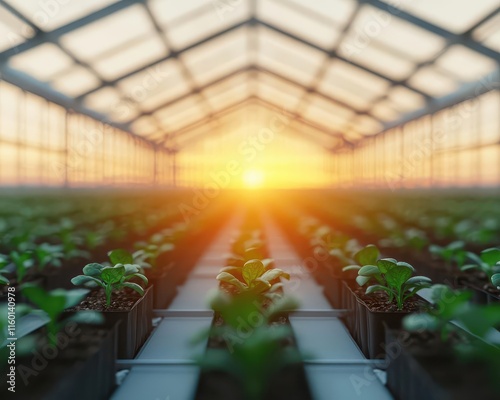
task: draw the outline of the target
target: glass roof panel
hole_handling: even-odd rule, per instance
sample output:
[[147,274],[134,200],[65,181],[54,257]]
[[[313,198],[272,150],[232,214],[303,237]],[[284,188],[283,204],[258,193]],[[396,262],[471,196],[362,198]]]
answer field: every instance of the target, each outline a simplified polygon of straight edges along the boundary
[[155,31],[151,21],[143,6],[137,4],[115,13],[67,34],[61,38],[61,43],[69,49],[77,56],[86,61],[103,57],[110,51],[120,46],[126,46],[131,41],[138,38],[154,35]]
[[303,88],[288,83],[272,76],[270,76],[264,73],[259,73],[258,78],[257,95],[265,100],[272,101],[289,109],[297,106],[302,96],[305,92]]
[[163,108],[160,110],[154,113],[154,115],[160,122],[162,127],[168,130],[175,130],[200,118],[204,114],[197,96],[195,97],[190,97],[184,100],[178,102],[171,106]]
[[54,88],[70,97],[76,97],[88,91],[97,87],[100,83],[99,79],[85,68],[80,66],[76,66],[65,73],[57,75],[57,77],[50,83]]
[[153,117],[145,116],[140,118],[139,118],[131,124],[131,129],[132,127],[133,131],[141,135],[147,136],[156,133],[158,130],[156,123]]
[[134,99],[138,102],[144,111],[149,111],[163,104],[187,93],[192,88],[186,81],[176,60],[170,60],[161,63],[152,68],[134,75],[126,79],[119,81],[118,86],[126,97]]
[[88,107],[99,111],[104,113],[108,113],[111,109],[120,105],[123,101],[121,97],[119,92],[115,89],[110,87],[105,87],[89,95],[84,98],[84,105]]
[[321,16],[323,16],[336,22],[341,27],[345,26],[351,14],[358,5],[357,1],[353,0],[336,0],[334,3],[330,0],[308,0],[306,3],[302,0],[288,0],[290,3],[310,10]]
[[[158,21],[162,24],[168,24],[185,15],[208,4],[206,0],[185,0],[181,1],[171,0],[149,0],[148,2],[151,9]],[[212,10],[213,15],[216,11],[215,5]]]
[[356,117],[353,121],[352,125],[356,131],[364,135],[369,135],[374,134],[378,132],[382,129],[382,125],[374,119],[365,115],[361,115]]
[[428,66],[420,69],[416,74],[412,76],[409,82],[412,86],[434,97],[441,97],[457,89],[459,85],[458,83],[432,66]]
[[370,105],[374,99],[381,96],[386,92],[390,85],[388,81],[370,73],[339,60],[335,60],[329,66],[319,87],[325,93],[349,104],[358,109],[362,109]]
[[348,60],[353,61],[370,69],[394,79],[402,79],[408,76],[415,66],[415,63],[382,49],[378,48],[377,43],[371,42],[367,45],[357,45],[358,41],[356,32],[350,32],[347,36],[342,45],[339,54]]
[[248,3],[245,1],[231,9],[231,11],[223,14],[217,13],[216,11],[204,13],[191,19],[184,23],[174,27],[170,27],[167,31],[167,37],[172,46],[177,49],[185,47],[215,33],[224,30],[230,26],[246,19],[250,17]]
[[[441,27],[456,33],[461,33],[465,31],[499,6],[498,0],[480,0],[476,1],[464,0],[421,0],[417,1],[411,0],[402,0],[397,3],[399,8]],[[394,1],[390,0],[382,0],[384,1],[394,6]]]
[[48,80],[53,76],[67,69],[73,64],[73,60],[55,45],[50,43],[44,43],[32,49],[16,55],[9,59],[9,63],[12,67],[28,74],[39,80],[44,81]]
[[476,29],[473,33],[473,38],[481,42],[485,45],[499,52],[500,52],[500,12],[494,17],[493,17],[485,23]]
[[350,28],[348,36],[342,45],[346,53],[352,52],[357,53],[363,51],[363,48],[373,45],[377,43],[383,45],[386,50],[399,57],[416,61],[424,61],[434,56],[437,52],[443,48],[446,42],[443,38],[415,25],[393,17],[389,14],[373,7],[369,6],[363,6],[358,16]]
[[403,111],[409,111],[417,109],[423,107],[425,104],[425,98],[422,96],[402,86],[396,86],[388,93],[388,98],[394,102],[399,105],[399,109]]
[[332,103],[317,96],[312,96],[310,101],[303,115],[305,117],[332,130],[342,130],[343,128],[354,115],[353,111],[349,109]]
[[246,51],[248,44],[247,28],[243,28],[224,36],[192,50],[183,55],[182,59],[191,72],[193,77],[198,84],[204,84],[233,71],[246,66],[249,62],[249,53]]
[[0,13],[1,17],[0,22],[0,52],[18,45],[34,35],[34,31],[29,26],[6,10],[0,6]]
[[371,110],[371,114],[383,121],[387,122],[396,120],[400,116],[400,112],[391,107],[391,102],[384,100],[377,103]]
[[257,29],[258,37],[258,47],[259,51],[257,57],[259,64],[269,68],[278,73],[282,73],[287,76],[305,85],[310,84],[322,64],[326,58],[325,54],[277,33],[264,28]]
[[129,72],[133,71],[167,55],[167,51],[161,39],[157,36],[152,37],[141,41],[130,46],[126,46],[123,50],[108,57],[101,57],[92,63],[94,69],[106,79],[111,80],[115,79]]
[[227,91],[234,87],[239,86],[243,84],[248,84],[251,76],[247,73],[242,73],[235,76],[225,80],[215,85],[209,87],[203,91],[207,98],[218,95]]
[[249,87],[248,80],[241,81],[240,79],[239,83],[235,81],[232,86],[225,86],[226,90],[222,90],[207,96],[211,105],[216,111],[232,105],[249,97],[249,93],[248,88]]
[[257,16],[264,21],[283,29],[325,48],[332,48],[336,42],[340,35],[340,31],[332,24],[321,20],[313,19],[308,15],[301,13],[299,9],[291,7],[284,2],[268,0],[258,2]]
[[45,31],[49,31],[81,18],[93,12],[103,8],[113,3],[117,2],[117,0],[96,0],[74,1],[58,1],[22,0],[4,0],[19,11],[38,27]]
[[442,68],[445,72],[450,73],[459,79],[465,81],[475,81],[498,68],[498,64],[494,60],[473,51],[461,45],[453,45],[436,61],[436,65]]

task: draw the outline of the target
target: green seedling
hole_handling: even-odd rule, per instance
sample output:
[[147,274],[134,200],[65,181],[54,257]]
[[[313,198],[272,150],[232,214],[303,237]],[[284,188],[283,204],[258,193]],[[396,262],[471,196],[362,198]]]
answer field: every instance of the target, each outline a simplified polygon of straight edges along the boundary
[[62,265],[62,259],[64,258],[63,247],[60,245],[51,245],[47,243],[36,246],[32,251],[39,271],[42,271],[46,266],[61,267]]
[[431,282],[429,278],[422,276],[413,276],[415,271],[412,265],[405,262],[399,262],[392,258],[378,259],[380,254],[378,249],[375,245],[370,245],[356,253],[355,258],[360,265],[352,265],[344,268],[343,271],[356,270],[358,273],[356,280],[359,285],[363,286],[370,282],[377,283],[366,288],[366,294],[369,294],[382,291],[387,293],[390,302],[395,301],[398,310],[402,310],[405,301],[417,294],[419,290],[430,286]]
[[460,268],[462,268],[466,261],[468,256],[470,253],[465,250],[465,243],[462,241],[455,241],[445,246],[433,245],[429,245],[429,250],[431,254],[441,259],[449,266],[454,263]]
[[14,251],[10,252],[10,258],[15,266],[17,281],[18,283],[22,283],[29,269],[35,264],[30,251],[20,252]]
[[84,285],[91,287],[101,287],[105,289],[106,303],[110,307],[112,292],[115,290],[121,290],[125,288],[131,289],[143,296],[145,292],[142,286],[134,282],[129,281],[133,279],[141,279],[147,286],[148,280],[143,274],[139,273],[140,267],[132,262],[134,262],[131,254],[125,250],[117,249],[109,253],[110,260],[115,266],[106,266],[96,263],[87,264],[83,269],[84,275],[79,275],[70,280],[75,286]]
[[446,341],[450,336],[450,332],[460,332],[459,326],[464,328],[473,335],[479,338],[486,338],[492,327],[498,327],[500,323],[500,304],[478,305],[470,302],[471,292],[467,291],[457,291],[450,288],[445,285],[433,285],[431,294],[434,307],[425,313],[408,315],[403,321],[403,326],[410,331],[419,331],[423,330],[439,332],[442,341]]
[[241,273],[243,281],[240,280],[228,270],[226,269],[215,278],[220,281],[230,284],[237,288],[238,292],[273,293],[282,285],[279,283],[272,284],[271,282],[281,277],[286,279],[290,279],[290,275],[282,270],[280,269],[273,269],[267,270],[263,262],[259,260],[255,259],[246,262],[241,269]]
[[[227,372],[238,379],[243,386],[246,399],[253,400],[262,399],[271,381],[271,377],[280,369],[290,364],[300,362],[302,358],[295,348],[283,346],[283,342],[293,334],[289,328],[281,326],[269,326],[275,316],[294,311],[299,307],[297,301],[289,297],[282,297],[267,308],[263,308],[257,294],[247,292],[234,296],[230,296],[218,290],[210,301],[211,308],[222,316],[225,325],[204,332],[196,338],[197,342],[205,341],[208,336],[221,338],[227,343],[227,349],[209,349],[202,358],[197,360],[200,366],[206,370],[214,370]],[[245,330],[244,336],[241,329]]]
[[61,323],[60,318],[65,309],[76,306],[87,296],[89,290],[81,289],[75,289],[71,290],[57,289],[48,292],[36,285],[32,284],[25,284],[22,288],[23,295],[32,303],[47,314],[49,321],[47,325],[47,331],[49,342],[53,345],[57,345],[57,334],[60,329],[66,322],[73,321],[83,323],[93,323],[97,324],[103,322],[103,318],[101,314],[93,311],[84,311],[78,312],[74,315]]
[[[500,273],[500,248],[490,248],[481,252],[480,256],[469,252],[468,256],[472,263],[461,266],[461,271],[465,271],[476,270],[480,271],[487,275],[488,278],[491,282],[493,275]],[[493,283],[496,287],[495,283]]]
[[160,245],[144,243],[137,243],[135,247],[138,249],[132,254],[133,262],[143,268],[155,268],[157,265],[157,260],[159,256],[165,253],[173,251],[175,247],[172,243],[165,243]]

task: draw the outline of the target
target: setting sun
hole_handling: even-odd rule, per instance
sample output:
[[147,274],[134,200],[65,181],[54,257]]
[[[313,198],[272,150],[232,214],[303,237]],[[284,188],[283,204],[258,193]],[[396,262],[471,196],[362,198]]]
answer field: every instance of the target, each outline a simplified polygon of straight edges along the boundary
[[250,188],[256,188],[262,186],[262,185],[264,181],[264,173],[260,170],[251,169],[249,170],[244,171],[243,176],[243,183],[245,187]]

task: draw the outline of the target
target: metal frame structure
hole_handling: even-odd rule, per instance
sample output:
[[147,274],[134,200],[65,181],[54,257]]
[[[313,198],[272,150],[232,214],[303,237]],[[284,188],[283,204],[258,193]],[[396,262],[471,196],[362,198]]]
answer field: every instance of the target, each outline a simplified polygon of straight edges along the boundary
[[[383,127],[378,134],[422,116],[433,113],[469,98],[477,83],[469,83],[458,90],[441,98],[435,98],[411,85],[408,78],[398,80],[369,67],[342,56],[339,51],[342,42],[348,34],[350,26],[356,19],[362,7],[368,5],[444,39],[446,43],[438,55],[442,54],[454,45],[459,44],[500,64],[500,53],[475,40],[472,34],[475,29],[499,15],[500,8],[494,10],[460,35],[436,25],[381,0],[356,0],[356,5],[341,32],[340,37],[332,48],[324,48],[300,36],[266,21],[258,16],[257,7],[257,0],[249,0],[250,14],[248,18],[204,37],[180,49],[174,50],[169,42],[167,28],[159,24],[147,0],[124,0],[116,2],[73,21],[51,31],[45,31],[41,29],[9,2],[0,0],[0,6],[20,20],[33,30],[34,36],[22,43],[0,53],[0,71],[3,79],[16,85],[27,91],[37,94],[66,108],[88,116],[125,131],[134,136],[151,143],[158,144],[146,137],[135,134],[131,127],[132,123],[139,118],[151,115],[155,112],[193,96],[199,98],[207,112],[196,121],[189,123],[173,132],[164,131],[161,136],[168,137],[185,132],[198,124],[217,118],[224,110],[215,111],[206,97],[204,90],[215,86],[241,74],[247,73],[254,79],[258,80],[261,75],[269,75],[302,89],[304,93],[295,109],[290,111],[296,120],[328,135],[341,137],[346,145],[352,146],[342,133],[320,125],[303,117],[303,110],[308,106],[311,95],[319,96],[330,103],[351,109],[355,117],[365,115],[378,122]],[[214,40],[230,34],[243,27],[256,28],[263,28],[322,53],[327,57],[314,77],[312,83],[308,86],[254,63],[218,78],[204,85],[198,85],[181,57],[190,51]],[[76,56],[61,43],[61,38],[65,35],[137,4],[143,6],[165,48],[165,56],[113,79],[105,79],[90,65]],[[123,80],[171,59],[176,59],[190,88],[188,93],[166,102],[123,123],[115,121],[95,110],[91,110],[84,106],[83,102],[86,97],[105,87],[115,87]],[[388,123],[381,120],[373,114],[371,108],[358,109],[318,89],[318,84],[325,72],[327,63],[332,60],[339,60],[388,82],[390,88],[400,86],[425,98],[425,106],[421,109],[408,114]],[[83,66],[99,79],[99,85],[74,99],[57,92],[49,86],[12,69],[8,64],[10,58],[35,48],[44,43],[51,43],[57,46],[77,65]],[[209,11],[210,5],[203,5],[184,16],[184,20]],[[413,74],[434,61],[428,60],[416,64]],[[482,86],[481,93],[499,88],[494,85]],[[498,81],[500,77],[497,70],[488,78]],[[250,95],[245,101],[258,99],[258,96]],[[268,107],[273,106],[260,99],[261,103]],[[388,95],[384,95],[376,100],[383,100]],[[291,4],[286,7],[295,7]]]

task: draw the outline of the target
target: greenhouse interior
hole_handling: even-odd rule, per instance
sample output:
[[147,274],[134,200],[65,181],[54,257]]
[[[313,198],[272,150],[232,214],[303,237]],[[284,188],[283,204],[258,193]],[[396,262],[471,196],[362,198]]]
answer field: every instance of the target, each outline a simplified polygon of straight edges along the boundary
[[500,0],[0,0],[0,362],[2,399],[51,400],[499,400],[500,391]]

